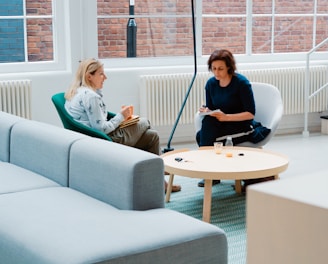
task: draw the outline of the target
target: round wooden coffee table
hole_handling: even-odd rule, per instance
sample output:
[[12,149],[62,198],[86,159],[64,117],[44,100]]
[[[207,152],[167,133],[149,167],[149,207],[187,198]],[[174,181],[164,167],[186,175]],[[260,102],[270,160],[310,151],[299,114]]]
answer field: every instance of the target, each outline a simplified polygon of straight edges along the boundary
[[[205,179],[204,191],[203,212],[203,221],[210,222],[211,212],[212,188],[212,180],[216,179],[235,180],[236,182],[235,186],[238,193],[241,193],[241,180],[250,179],[261,178],[273,176],[278,180],[279,174],[287,169],[290,160],[284,155],[258,148],[238,147],[234,147],[231,149],[223,148],[222,154],[216,154],[213,147],[202,147],[196,150],[183,149],[171,151],[162,155],[166,172],[170,173],[170,178],[168,184],[166,195],[166,202],[169,202],[173,183],[174,175],[186,176],[187,177]],[[226,154],[228,152],[232,153],[232,157],[227,157]]]

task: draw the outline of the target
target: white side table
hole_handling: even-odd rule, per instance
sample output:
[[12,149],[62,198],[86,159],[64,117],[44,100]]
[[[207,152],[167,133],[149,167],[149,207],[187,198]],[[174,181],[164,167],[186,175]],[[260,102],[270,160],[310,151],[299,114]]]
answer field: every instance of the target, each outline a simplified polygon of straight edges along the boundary
[[328,263],[328,175],[327,171],[311,175],[296,177],[282,180],[263,183],[248,187],[247,192],[247,263],[250,264],[264,263],[268,264],[287,263],[289,264]]

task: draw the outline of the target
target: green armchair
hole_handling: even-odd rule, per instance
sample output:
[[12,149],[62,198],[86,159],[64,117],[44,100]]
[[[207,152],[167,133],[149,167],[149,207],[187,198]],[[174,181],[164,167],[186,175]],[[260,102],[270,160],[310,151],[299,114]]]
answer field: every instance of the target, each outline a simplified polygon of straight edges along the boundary
[[[113,140],[106,134],[98,130],[91,128],[80,123],[76,121],[69,115],[64,106],[65,102],[64,93],[58,93],[52,96],[52,101],[59,115],[61,120],[64,127],[64,128],[78,132],[94,137],[95,137],[111,141]],[[108,118],[115,116],[115,114],[110,112],[108,112]]]

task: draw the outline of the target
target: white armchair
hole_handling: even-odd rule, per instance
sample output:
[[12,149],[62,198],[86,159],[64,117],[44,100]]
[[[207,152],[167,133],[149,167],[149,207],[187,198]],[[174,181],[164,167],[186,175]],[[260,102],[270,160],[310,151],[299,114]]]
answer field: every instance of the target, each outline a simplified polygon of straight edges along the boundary
[[[257,143],[247,142],[243,142],[237,146],[254,147],[261,147],[265,145],[274,135],[281,119],[283,114],[283,105],[281,95],[279,90],[275,86],[266,83],[262,83],[252,82],[252,86],[256,108],[256,112],[254,120],[261,123],[264,126],[271,129],[270,134],[263,140]],[[201,129],[203,116],[200,116],[198,111],[195,115],[195,119],[194,122],[196,133]]]

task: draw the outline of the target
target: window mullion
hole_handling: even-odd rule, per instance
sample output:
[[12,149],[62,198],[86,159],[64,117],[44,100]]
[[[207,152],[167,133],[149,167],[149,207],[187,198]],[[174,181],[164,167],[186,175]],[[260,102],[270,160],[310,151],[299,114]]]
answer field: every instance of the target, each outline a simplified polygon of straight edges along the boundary
[[196,1],[195,11],[195,19],[196,37],[196,53],[198,57],[201,57],[203,55],[202,52],[202,13],[202,1]]
[[250,56],[252,53],[252,15],[253,11],[252,10],[252,0],[247,0],[246,5],[246,44],[245,42],[246,48],[246,55]]
[[272,18],[271,22],[272,20],[271,35],[271,54],[275,53],[274,52],[275,34],[274,36],[275,32],[275,2],[276,1],[272,0]]
[[312,47],[313,49],[316,45],[316,37],[317,21],[317,0],[314,0],[314,8],[313,12],[314,16],[313,17],[313,36]]
[[26,4],[26,0],[23,0],[23,22],[24,38],[24,57],[25,62],[28,62],[28,48],[27,31],[27,21]]

